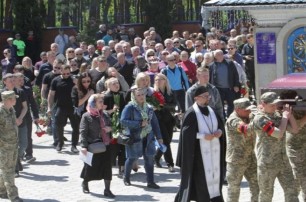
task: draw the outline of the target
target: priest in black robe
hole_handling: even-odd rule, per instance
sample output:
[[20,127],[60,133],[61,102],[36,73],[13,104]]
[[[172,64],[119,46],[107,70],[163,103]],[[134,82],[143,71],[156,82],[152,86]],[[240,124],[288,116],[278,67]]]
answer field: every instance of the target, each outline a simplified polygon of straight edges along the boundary
[[174,202],[187,202],[192,200],[199,202],[224,202],[222,194],[222,185],[224,177],[225,145],[224,125],[220,117],[208,105],[210,97],[207,87],[201,86],[195,90],[195,104],[187,110],[183,119],[179,142],[176,165],[181,168],[181,181],[179,189]]

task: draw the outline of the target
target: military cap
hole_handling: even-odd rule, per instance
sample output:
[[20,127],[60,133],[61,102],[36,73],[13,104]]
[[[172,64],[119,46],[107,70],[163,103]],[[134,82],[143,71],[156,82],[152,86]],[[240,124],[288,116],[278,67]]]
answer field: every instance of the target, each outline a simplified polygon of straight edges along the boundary
[[17,94],[16,96],[14,91],[5,91],[1,93],[1,98],[2,100],[6,100],[12,98],[18,98],[19,97]]
[[236,100],[233,102],[235,108],[244,109],[248,110],[249,108],[250,110],[251,103],[249,99],[247,98],[240,98]]
[[281,101],[282,100],[278,99],[278,97],[276,93],[274,92],[267,92],[263,94],[262,94],[261,98],[260,98],[262,102],[266,103],[267,104],[275,104]]

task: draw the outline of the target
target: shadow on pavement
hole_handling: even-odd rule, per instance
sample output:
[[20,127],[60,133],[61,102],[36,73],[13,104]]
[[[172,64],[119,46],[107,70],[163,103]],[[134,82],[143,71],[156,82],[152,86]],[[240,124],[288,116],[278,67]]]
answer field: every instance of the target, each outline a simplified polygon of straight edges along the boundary
[[23,197],[23,201],[26,202],[61,202],[59,200],[49,199],[38,200],[34,199],[24,199]]
[[21,176],[22,178],[36,181],[52,181],[63,182],[67,182],[68,180],[68,176],[59,176],[49,175],[51,176],[45,175],[39,175],[31,173],[25,172],[21,172],[20,174],[20,178]]
[[54,148],[54,146],[52,145],[41,145],[33,144],[33,148],[36,149],[47,149]]
[[[150,195],[144,194],[146,195],[117,195],[113,192],[116,195],[116,198],[115,199],[111,199],[106,197],[102,194],[95,193],[91,193],[91,195],[96,197],[99,198],[103,199],[103,201],[158,201],[160,200],[152,199],[154,198]],[[143,186],[136,186],[139,187],[143,188]]]
[[67,166],[71,165],[67,162],[69,161],[63,160],[52,160],[48,161],[36,161],[30,164],[33,165],[52,165],[63,166]]

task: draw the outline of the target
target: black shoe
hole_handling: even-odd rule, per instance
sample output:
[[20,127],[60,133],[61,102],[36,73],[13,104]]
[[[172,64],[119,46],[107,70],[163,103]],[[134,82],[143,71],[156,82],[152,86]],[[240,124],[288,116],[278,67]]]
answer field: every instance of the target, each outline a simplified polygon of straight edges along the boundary
[[19,171],[23,171],[23,167],[21,161],[20,160],[16,160],[18,161],[18,167]]
[[15,178],[18,178],[20,176],[18,171],[16,171],[15,174]]
[[89,190],[88,183],[89,182],[83,181],[82,183],[82,187],[83,193],[87,193],[86,194],[90,192]]
[[36,158],[32,156],[26,156],[25,162],[27,163],[31,163],[37,160],[36,159]]
[[130,179],[125,178],[123,179],[125,186],[131,186],[131,184]]
[[11,201],[14,202],[23,202],[23,200],[21,198],[17,197]]
[[80,151],[75,147],[77,146],[71,146],[71,152],[74,153],[78,153]]
[[155,189],[159,189],[160,187],[160,186],[153,182],[154,183],[148,183],[147,186],[149,188]]
[[68,141],[68,140],[64,135],[63,137],[63,141]]
[[118,176],[119,178],[123,178],[124,172],[125,171],[119,171]]
[[0,198],[3,199],[8,199],[8,197],[7,193],[3,193],[5,194],[0,194]]
[[56,148],[56,151],[60,152],[62,149],[62,147],[59,143]]
[[109,190],[104,190],[104,196],[110,198],[115,198],[116,196]]
[[162,166],[159,161],[158,162],[156,159],[155,164],[157,168],[162,168]]

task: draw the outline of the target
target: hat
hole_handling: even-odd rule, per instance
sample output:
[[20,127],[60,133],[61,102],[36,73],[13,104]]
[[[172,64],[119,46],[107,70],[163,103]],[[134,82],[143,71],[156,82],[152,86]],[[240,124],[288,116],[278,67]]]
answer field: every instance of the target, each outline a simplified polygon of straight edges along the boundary
[[1,93],[1,98],[2,100],[6,100],[12,98],[18,98],[19,97],[17,94],[16,96],[14,91],[5,91]]
[[204,93],[208,92],[208,88],[203,86],[200,86],[196,88],[195,92],[194,97],[196,97]]
[[243,109],[248,110],[252,108],[250,108],[251,104],[250,100],[247,98],[240,98],[236,100],[233,102],[235,108]]
[[7,41],[11,41],[15,40],[11,37],[7,38]]
[[277,94],[274,92],[267,92],[263,94],[262,93],[261,100],[261,101],[267,104],[274,104],[279,102],[282,100],[278,99],[278,98]]
[[13,78],[15,76],[13,75],[14,74],[8,73],[3,76],[3,80],[4,80],[8,78]]

